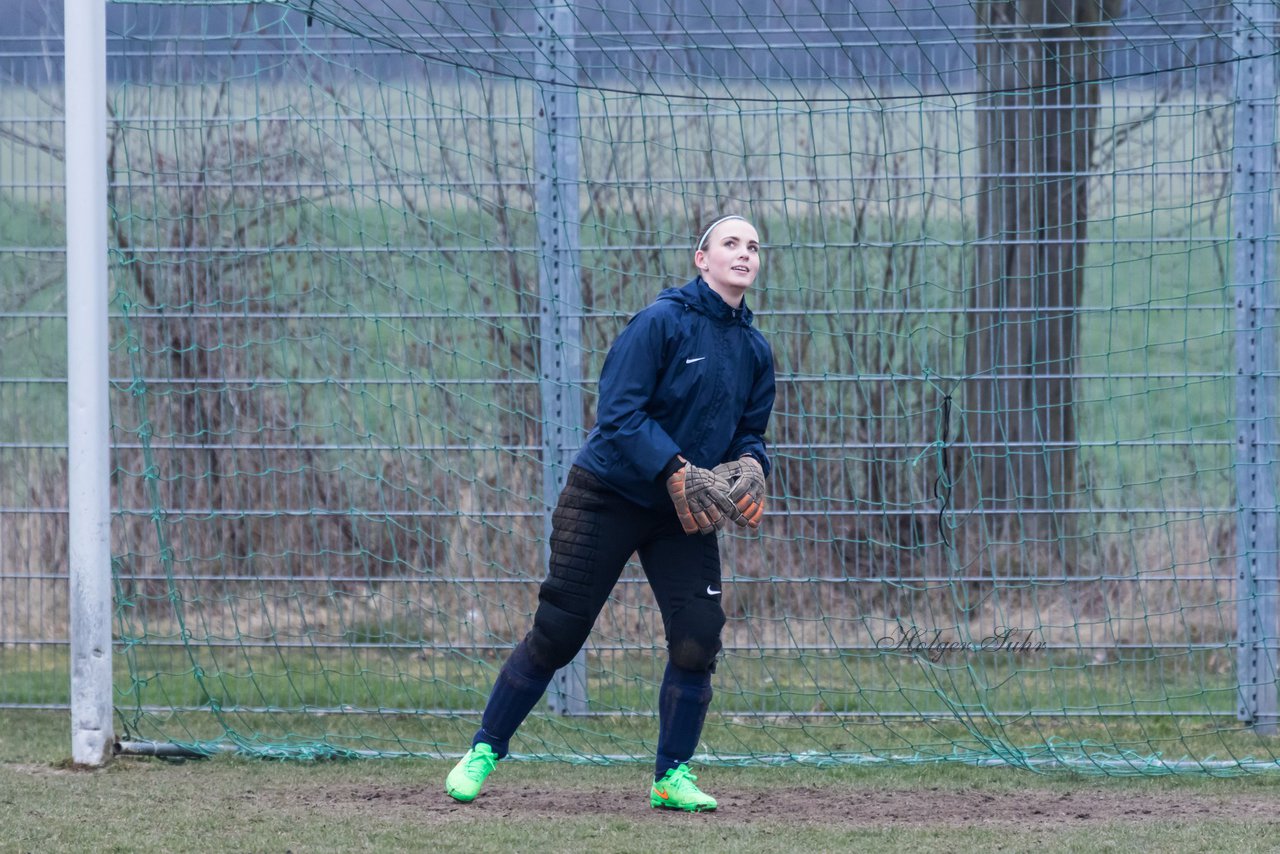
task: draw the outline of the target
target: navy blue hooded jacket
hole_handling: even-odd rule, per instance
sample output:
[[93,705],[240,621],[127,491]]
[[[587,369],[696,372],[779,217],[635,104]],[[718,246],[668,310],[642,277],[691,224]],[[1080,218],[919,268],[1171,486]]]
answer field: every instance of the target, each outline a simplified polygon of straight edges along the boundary
[[661,476],[677,453],[699,467],[710,468],[748,453],[759,460],[767,476],[771,468],[764,437],[776,393],[772,352],[761,333],[752,326],[752,314],[745,304],[733,309],[699,277],[682,287],[664,289],[654,302],[634,316],[610,348],[600,375],[597,421],[575,461],[626,498],[653,509],[671,503]]

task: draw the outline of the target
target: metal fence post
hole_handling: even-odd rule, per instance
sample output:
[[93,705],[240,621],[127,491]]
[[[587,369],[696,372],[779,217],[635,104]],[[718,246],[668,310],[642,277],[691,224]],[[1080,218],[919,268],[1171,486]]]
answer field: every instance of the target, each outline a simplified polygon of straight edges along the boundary
[[[576,61],[573,53],[575,22],[568,0],[555,0],[541,8],[536,38],[538,98],[535,148],[536,202],[540,272],[540,388],[542,401],[544,525],[544,555],[549,554],[551,515],[582,436],[581,357],[581,296],[579,274],[579,185],[580,151]],[[548,708],[562,714],[582,714],[587,711],[586,654],[582,652],[556,675],[548,689]]]
[[1272,51],[1274,3],[1253,1],[1235,3],[1233,43],[1235,57],[1232,198],[1233,280],[1236,326],[1236,452],[1238,575],[1238,717],[1266,735],[1275,732],[1277,723],[1277,558],[1276,490],[1274,481],[1276,356],[1275,299],[1272,277],[1272,220],[1276,119],[1275,100],[1276,62]]

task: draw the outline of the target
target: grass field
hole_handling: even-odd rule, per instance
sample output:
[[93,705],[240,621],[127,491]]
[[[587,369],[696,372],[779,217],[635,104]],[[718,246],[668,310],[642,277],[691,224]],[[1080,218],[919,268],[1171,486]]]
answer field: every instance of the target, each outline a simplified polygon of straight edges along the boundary
[[647,767],[636,764],[593,766],[521,761],[501,763],[478,801],[464,807],[443,795],[441,782],[450,764],[447,760],[284,762],[223,757],[178,763],[153,759],[119,758],[101,771],[70,768],[66,714],[0,711],[0,801],[6,816],[0,851],[485,851],[720,852],[931,851],[1107,851],[1264,852],[1280,846],[1280,814],[1273,808],[1280,791],[1280,775],[1138,779],[1097,778],[956,765],[815,768],[794,764],[770,768],[699,767],[700,783],[721,801],[716,813],[693,815],[658,813],[647,808]]

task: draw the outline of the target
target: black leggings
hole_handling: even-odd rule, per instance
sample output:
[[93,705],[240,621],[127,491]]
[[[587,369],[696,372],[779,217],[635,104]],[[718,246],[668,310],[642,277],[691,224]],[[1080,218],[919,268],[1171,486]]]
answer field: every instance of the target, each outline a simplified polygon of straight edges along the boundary
[[670,657],[659,692],[659,732],[655,763],[655,779],[690,759],[698,743],[712,695],[711,679],[725,618],[720,602],[721,583],[718,545],[716,535],[685,535],[672,508],[646,509],[617,495],[589,472],[573,466],[554,513],[549,572],[540,589],[534,625],[503,666],[494,685],[472,745],[487,742],[499,757],[507,755],[510,739],[544,693],[555,671],[570,662],[582,647],[630,556],[637,551],[662,614]]
[[642,507],[615,493],[589,471],[572,466],[553,516],[548,576],[541,585],[534,625],[524,641],[532,658],[539,666],[555,670],[567,665],[581,649],[631,555],[637,553],[662,615],[671,663],[685,671],[712,671],[721,646],[720,635],[726,619],[721,604],[721,565],[716,535],[684,534],[671,505],[655,509]]

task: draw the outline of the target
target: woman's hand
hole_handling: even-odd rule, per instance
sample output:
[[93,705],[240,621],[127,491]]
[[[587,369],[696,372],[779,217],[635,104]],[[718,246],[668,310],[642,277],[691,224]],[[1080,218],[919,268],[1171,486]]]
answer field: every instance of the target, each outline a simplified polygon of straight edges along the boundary
[[728,495],[733,508],[726,513],[737,525],[757,529],[764,514],[766,481],[762,466],[756,458],[747,454],[738,460],[720,464],[713,469],[714,473],[722,478],[730,487]]
[[714,471],[698,467],[681,459],[683,465],[667,478],[666,486],[685,534],[710,534],[726,524],[730,514],[737,511],[729,497],[730,487],[727,481]]

